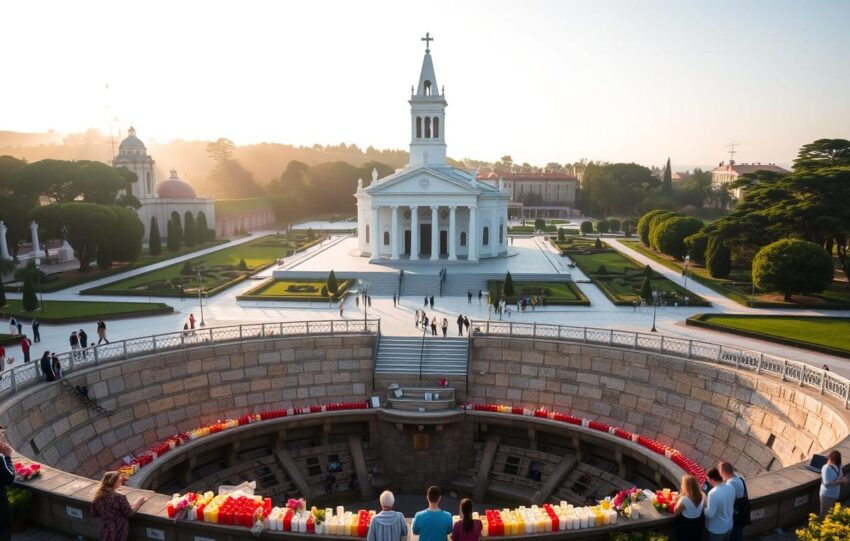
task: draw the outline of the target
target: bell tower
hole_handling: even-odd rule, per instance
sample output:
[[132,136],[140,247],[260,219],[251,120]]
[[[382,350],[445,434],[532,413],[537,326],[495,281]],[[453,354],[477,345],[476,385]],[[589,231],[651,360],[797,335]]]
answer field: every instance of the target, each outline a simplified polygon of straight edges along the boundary
[[430,41],[434,41],[429,32],[421,40],[426,42],[426,48],[421,70],[419,82],[416,88],[411,88],[411,130],[410,159],[409,164],[414,167],[426,165],[437,166],[443,166],[447,164],[446,155],[445,132],[445,109],[447,105],[443,91],[438,87],[430,51]]

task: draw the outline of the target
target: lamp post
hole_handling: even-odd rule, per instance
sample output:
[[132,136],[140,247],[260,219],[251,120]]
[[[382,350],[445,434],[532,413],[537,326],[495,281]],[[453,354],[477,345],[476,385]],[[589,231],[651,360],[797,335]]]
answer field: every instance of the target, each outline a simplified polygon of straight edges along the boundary
[[656,325],[656,318],[658,302],[660,295],[659,291],[656,289],[652,291],[653,303],[653,320],[652,325],[651,332],[657,332]]
[[363,305],[364,311],[364,329],[366,329],[367,325],[368,294],[368,283],[362,279],[358,279],[358,283],[360,291],[357,293],[362,296],[361,300]]
[[196,273],[198,285],[198,294],[200,310],[201,320],[199,326],[201,327],[205,327],[204,315],[203,308],[202,287],[201,282],[201,274],[200,269],[196,269]]
[[40,266],[41,262],[40,258],[35,258],[35,264],[36,274],[39,291],[39,309],[44,313],[43,289],[41,284],[40,277]]
[[691,259],[689,255],[686,255],[684,259],[684,268],[683,272],[684,282],[685,295],[686,307],[689,299],[687,295],[687,288],[688,270]]

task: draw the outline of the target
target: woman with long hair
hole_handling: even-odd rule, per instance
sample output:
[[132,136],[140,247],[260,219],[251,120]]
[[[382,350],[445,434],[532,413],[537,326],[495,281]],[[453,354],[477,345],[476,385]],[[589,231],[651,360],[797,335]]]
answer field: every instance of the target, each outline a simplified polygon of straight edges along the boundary
[[840,493],[841,485],[847,483],[847,479],[844,475],[841,465],[842,459],[841,455],[839,451],[832,451],[828,456],[828,462],[822,467],[821,474],[821,484],[819,493],[820,497],[820,511],[819,518],[822,520],[829,512],[838,500]]
[[704,526],[703,510],[706,498],[699,486],[697,479],[690,475],[684,475],[682,479],[678,498],[673,511],[677,517],[676,526],[677,539],[681,541],[698,540],[702,538]]
[[460,503],[460,514],[461,520],[454,524],[451,536],[451,541],[480,541],[482,529],[483,527],[481,521],[477,519],[473,519],[473,502],[468,498],[464,498]]
[[118,471],[109,471],[104,474],[91,506],[91,516],[99,519],[99,540],[104,541],[124,541],[128,539],[129,529],[129,518],[147,501],[147,497],[139,497],[131,507],[126,496],[117,492],[124,482],[123,476]]

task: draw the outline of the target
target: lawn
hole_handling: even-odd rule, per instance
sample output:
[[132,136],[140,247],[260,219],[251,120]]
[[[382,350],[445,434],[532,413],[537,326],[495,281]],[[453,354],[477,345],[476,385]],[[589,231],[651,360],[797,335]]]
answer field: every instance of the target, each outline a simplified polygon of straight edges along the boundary
[[[48,274],[41,284],[41,292],[48,293],[57,291],[131,270],[141,268],[156,263],[228,242],[224,240],[216,240],[192,247],[182,247],[178,250],[173,252],[164,251],[160,255],[152,256],[145,250],[136,261],[128,263],[116,263],[110,269],[102,270],[94,265],[89,272],[80,272],[76,269],[64,272]],[[23,286],[7,286],[7,290],[20,292]]]
[[137,317],[145,315],[155,315],[173,312],[173,308],[163,303],[123,302],[58,301],[54,300],[45,301],[43,309],[30,312],[24,311],[20,300],[9,299],[6,306],[0,308],[0,319],[7,320],[11,316],[21,319],[28,320],[35,318],[44,323],[56,323],[91,320],[97,318],[130,317]]
[[[819,294],[807,296],[792,296],[792,302],[785,302],[782,295],[755,291],[755,307],[774,308],[798,308],[802,306],[808,306],[826,309],[850,309],[850,290],[844,282],[834,281],[828,289]],[[752,285],[750,268],[733,268],[729,278],[725,279],[713,278],[705,267],[693,263],[689,264],[689,277],[744,306],[750,306],[752,295]],[[648,257],[662,265],[681,273],[683,269],[683,263],[671,257],[648,248],[637,240],[621,241],[628,247]]]
[[163,296],[177,297],[198,295],[198,272],[200,272],[200,287],[204,295],[214,295],[242,281],[273,264],[279,259],[318,243],[320,238],[311,239],[308,232],[294,231],[289,233],[266,236],[240,245],[227,248],[202,256],[133,277],[83,291],[82,294],[113,295]]
[[[639,293],[645,277],[645,269],[638,263],[611,248],[595,249],[595,240],[581,237],[569,237],[564,241],[555,243],[561,250],[563,255],[567,255],[615,305],[630,305],[640,300]],[[662,291],[662,300],[667,304],[681,304],[701,306],[710,306],[709,302],[665,277],[653,272],[650,282],[652,288]]]
[[575,284],[568,282],[514,282],[514,295],[510,297],[502,296],[503,280],[490,280],[487,285],[491,300],[503,298],[510,304],[516,303],[518,296],[527,296],[544,295],[543,305],[576,305],[589,306],[590,302]]
[[688,319],[687,324],[776,342],[850,357],[850,342],[847,338],[850,334],[850,318],[789,316],[728,315],[714,314],[699,314]]
[[[237,297],[238,300],[283,301],[303,302],[318,301],[328,302],[330,298],[327,294],[325,281],[305,280],[283,280],[271,279]],[[339,280],[336,298],[344,296],[348,288],[353,284],[353,280]]]

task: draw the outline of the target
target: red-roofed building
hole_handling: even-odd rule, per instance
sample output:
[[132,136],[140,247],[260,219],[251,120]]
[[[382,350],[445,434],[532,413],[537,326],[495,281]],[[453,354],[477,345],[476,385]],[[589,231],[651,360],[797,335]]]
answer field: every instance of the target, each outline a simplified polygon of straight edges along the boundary
[[[760,162],[750,163],[737,163],[733,160],[728,163],[720,162],[718,166],[712,170],[712,185],[716,187],[735,181],[741,175],[751,173],[762,170],[785,174],[789,173],[789,171],[775,164],[764,164]],[[743,192],[742,188],[737,188],[732,191],[732,195],[739,200]]]
[[579,184],[579,180],[576,176],[566,173],[544,172],[518,172],[498,171],[488,168],[481,168],[478,172],[478,180],[498,187],[501,178],[505,189],[511,192],[511,199],[509,203],[509,215],[527,218],[544,217],[560,217],[581,216],[580,212],[575,207]]

